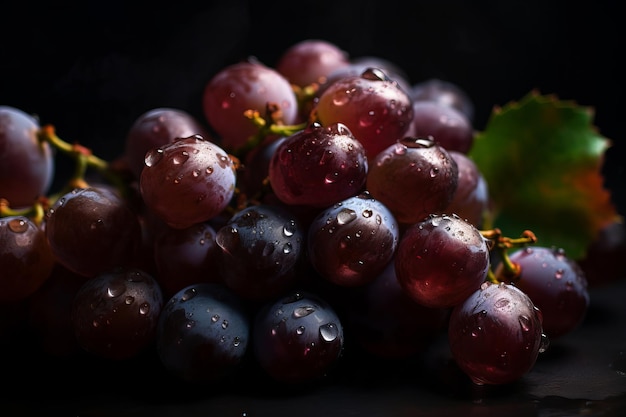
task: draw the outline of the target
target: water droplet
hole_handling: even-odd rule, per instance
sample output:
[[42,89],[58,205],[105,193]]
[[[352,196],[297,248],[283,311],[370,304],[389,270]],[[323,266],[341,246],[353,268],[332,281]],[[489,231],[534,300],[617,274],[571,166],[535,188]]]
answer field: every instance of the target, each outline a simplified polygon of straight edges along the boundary
[[344,225],[348,223],[349,223],[357,218],[357,214],[354,210],[347,208],[343,208],[337,215],[337,221],[340,225]]
[[289,242],[284,245],[283,246],[283,252],[284,254],[288,254],[292,252],[292,246]]
[[17,233],[23,233],[27,231],[28,229],[28,221],[24,218],[15,218],[10,220],[7,224],[8,227],[12,232]]
[[305,330],[305,327],[303,326],[298,326],[296,329],[296,333],[297,335],[301,335],[304,334]]
[[504,298],[500,298],[494,303],[494,307],[498,309],[503,309],[509,306],[510,302],[509,299]]
[[366,209],[362,211],[362,216],[366,218],[370,218],[373,214],[373,211],[370,209]]
[[[236,336],[235,336],[233,340],[233,346],[236,347],[240,346],[241,342],[241,341],[240,337]],[[245,413],[244,414],[245,416]]]
[[152,149],[147,152],[147,153],[145,157],[144,162],[147,167],[151,167],[153,166],[161,160],[163,156],[163,150],[161,149]]
[[558,269],[555,273],[555,277],[558,281],[560,279],[564,276],[564,272],[566,272],[562,269]]
[[226,329],[228,327],[229,323],[227,320],[223,320],[221,327],[224,329]]
[[319,332],[322,339],[327,342],[331,342],[335,340],[339,335],[339,330],[336,324],[332,323],[328,323],[319,327]]
[[189,154],[186,150],[176,154],[172,156],[172,163],[175,165],[180,165],[186,162],[189,158]]
[[539,353],[543,353],[548,349],[550,342],[548,336],[542,332],[541,337],[540,345],[539,349]]
[[193,298],[197,295],[197,292],[195,288],[189,288],[183,293],[181,297],[181,301],[184,302],[189,300]]
[[149,314],[150,310],[151,310],[150,305],[149,303],[145,302],[143,303],[142,303],[139,309],[139,312],[141,315],[145,315]]
[[214,314],[211,318],[211,322],[214,323],[215,323],[219,320],[220,316],[218,314]]
[[131,296],[127,296],[124,301],[126,305],[130,305],[134,302],[135,298]]
[[302,306],[304,307],[299,307],[293,310],[293,317],[296,318],[300,318],[305,317],[315,312],[315,308],[311,306]]
[[520,315],[518,318],[522,331],[527,332],[529,331],[531,326],[530,325],[531,321],[529,317],[525,315]]
[[126,285],[121,281],[117,281],[111,284],[107,289],[107,295],[110,297],[114,298],[119,296],[123,294],[126,290]]

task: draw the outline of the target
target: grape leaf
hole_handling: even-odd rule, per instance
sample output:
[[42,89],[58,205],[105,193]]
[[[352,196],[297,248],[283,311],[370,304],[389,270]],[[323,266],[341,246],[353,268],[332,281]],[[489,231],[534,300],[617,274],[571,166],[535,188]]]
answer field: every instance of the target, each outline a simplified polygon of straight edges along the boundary
[[610,145],[610,140],[600,135],[593,124],[594,108],[580,106],[573,102],[562,101],[552,95],[542,95],[536,91],[532,91],[521,100],[494,109],[484,130],[476,133],[474,143],[469,155],[479,167],[487,182],[494,207],[486,220],[487,226],[500,228],[505,236],[518,237],[525,230],[532,230],[538,238],[537,245],[561,247],[572,259],[581,259],[601,228],[617,217],[617,212],[610,199],[610,192],[604,188],[601,170],[604,152]]

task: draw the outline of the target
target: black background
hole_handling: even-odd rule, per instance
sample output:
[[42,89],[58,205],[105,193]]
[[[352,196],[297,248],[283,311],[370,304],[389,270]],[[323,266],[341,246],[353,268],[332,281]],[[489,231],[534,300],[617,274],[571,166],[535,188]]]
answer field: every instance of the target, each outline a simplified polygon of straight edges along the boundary
[[475,105],[475,129],[483,129],[493,108],[521,98],[533,89],[594,108],[597,130],[614,143],[608,169],[612,188],[621,187],[624,177],[624,109],[623,18],[616,2],[597,1],[580,3],[543,1],[480,1],[476,2],[372,0],[353,1],[275,2],[235,0],[190,2],[182,1],[146,4],[120,1],[85,2],[73,7],[14,2],[3,5],[0,34],[0,102],[39,115],[41,122],[54,124],[60,137],[68,141],[77,141],[92,147],[95,153],[109,160],[122,152],[126,131],[140,114],[154,107],[181,107],[204,122],[201,109],[201,93],[206,82],[223,67],[251,55],[272,66],[284,50],[293,43],[308,38],[321,38],[335,43],[354,57],[369,55],[388,59],[405,71],[411,83],[435,77],[454,82],[469,94]]

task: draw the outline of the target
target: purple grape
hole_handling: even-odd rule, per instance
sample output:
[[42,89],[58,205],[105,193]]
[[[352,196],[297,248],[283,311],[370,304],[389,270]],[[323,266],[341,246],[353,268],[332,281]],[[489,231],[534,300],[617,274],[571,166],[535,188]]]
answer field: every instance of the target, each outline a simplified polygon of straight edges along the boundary
[[218,257],[221,280],[232,290],[244,299],[264,300],[281,294],[293,284],[296,278],[295,269],[303,254],[304,234],[299,223],[289,211],[277,206],[259,204],[245,208],[238,212],[222,227],[217,231],[216,240],[218,247]]
[[212,383],[217,382],[235,373],[241,364],[247,352],[250,333],[250,325],[244,304],[238,296],[223,285],[215,283],[200,283],[182,289],[169,299],[162,309],[157,328],[156,346],[159,358],[166,370],[180,380],[192,383]]
[[452,150],[467,154],[473,145],[474,137],[474,132],[472,124],[466,116],[461,112],[454,108],[435,101],[413,101],[413,118],[405,136],[424,137],[432,137],[436,143],[450,152]]
[[17,302],[24,300],[35,292],[45,283],[52,273],[55,264],[55,260],[43,229],[28,218],[23,216],[0,217],[0,303]]
[[390,209],[400,224],[411,224],[421,221],[429,215],[443,212],[452,201],[458,185],[458,168],[454,160],[445,149],[429,139],[406,137],[387,148],[378,154],[370,164],[366,184],[367,190],[378,200]]
[[52,183],[55,166],[55,162],[52,150],[47,142],[41,142],[37,135],[40,127],[37,119],[21,110],[10,106],[0,106],[0,198],[6,199],[12,208],[31,206],[40,197],[47,193]]
[[121,196],[107,187],[92,187],[81,189],[76,189],[61,196],[48,211],[45,220],[46,235],[56,260],[69,269],[86,277],[92,277],[115,267],[128,266],[134,261],[141,243],[141,227],[137,216]]
[[207,129],[198,122],[192,115],[181,109],[163,107],[151,109],[140,115],[133,123],[127,132],[124,153],[128,167],[136,179],[140,178],[144,165],[146,153],[150,150],[170,143],[177,139],[197,135],[210,139]]
[[370,68],[359,75],[343,77],[328,86],[320,96],[313,111],[314,117],[324,126],[336,123],[345,124],[362,144],[367,154],[367,158],[371,160],[379,153],[403,137],[407,131],[413,116],[412,102],[406,92],[380,69]]
[[269,179],[274,194],[284,203],[290,205],[301,205],[324,208],[344,199],[358,194],[364,187],[368,170],[368,163],[363,146],[353,135],[349,128],[341,123],[332,123],[324,127],[317,123],[313,123],[305,129],[297,132],[281,142],[273,153],[269,167]]
[[235,193],[237,175],[232,159],[220,146],[199,136],[190,136],[151,150],[146,155],[145,164],[140,180],[140,191],[144,202],[149,209],[173,228],[185,228],[197,223],[204,222],[218,215],[227,207]]
[[526,294],[516,287],[507,283],[496,284],[485,282],[463,302],[454,307],[451,313],[448,326],[448,339],[451,352],[457,364],[469,377],[477,385],[491,384],[495,385],[511,383],[519,379],[533,368],[539,353],[547,348],[548,338],[543,334],[541,313]]
[[395,267],[398,280],[403,289],[414,299],[421,304],[433,308],[448,308],[461,303],[486,280],[490,264],[489,250],[486,239],[482,235],[473,225],[455,215],[432,215],[408,228],[401,237],[395,257]]
[[[586,276],[578,264],[573,260],[567,257],[564,250],[550,247],[534,246],[515,250],[509,256],[509,260],[521,268],[520,274],[512,280],[512,284],[527,294],[541,311],[543,316],[543,330],[551,340],[555,340],[571,332],[581,324],[587,312],[590,302],[590,298]],[[505,280],[501,263],[495,272],[498,279]]]
[[337,203],[319,213],[309,226],[308,233],[308,259],[322,277],[335,284],[348,287],[359,286],[372,281],[386,266],[393,258],[397,247],[400,233],[398,225],[392,213],[379,201],[373,198],[367,191]]
[[408,91],[411,98],[414,102],[421,101],[432,101],[454,108],[464,114],[471,123],[474,117],[474,104],[468,94],[459,86],[451,82],[435,78],[431,78],[412,85]]
[[141,270],[133,268],[118,268],[88,279],[78,290],[72,303],[71,318],[75,335],[80,346],[87,351],[96,356],[109,359],[120,360],[136,357],[154,344],[156,333],[156,328],[163,304],[163,296],[159,285],[152,276]]
[[253,323],[253,353],[260,366],[270,377],[279,382],[300,384],[318,382],[330,372],[337,363],[343,351],[344,341],[343,327],[339,317],[331,306],[323,299],[314,293],[293,291],[277,300],[269,302],[258,311]]
[[478,228],[482,227],[485,215],[488,213],[490,206],[490,200],[487,182],[475,162],[466,155],[457,151],[449,151],[450,156],[453,158],[457,165],[458,171],[458,184],[452,200],[445,211],[448,213],[454,213],[471,223]]
[[287,125],[294,124],[299,116],[297,98],[288,80],[276,70],[252,59],[230,65],[222,69],[213,76],[206,85],[203,92],[202,103],[204,114],[211,128],[217,133],[220,145],[230,152],[240,148],[246,144],[250,138],[258,132],[258,127],[249,120],[244,114],[248,110],[258,111],[261,116],[265,116],[267,106],[272,103],[279,106],[281,118],[280,122]]

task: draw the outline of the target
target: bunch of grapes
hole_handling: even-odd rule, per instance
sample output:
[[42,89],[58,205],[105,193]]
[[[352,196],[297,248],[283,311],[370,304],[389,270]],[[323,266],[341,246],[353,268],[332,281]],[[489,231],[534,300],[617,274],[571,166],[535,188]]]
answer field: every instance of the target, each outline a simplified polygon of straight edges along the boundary
[[[582,322],[590,301],[585,274],[561,249],[537,246],[534,233],[523,230],[519,237],[505,237],[497,228],[483,229],[490,204],[488,184],[468,154],[474,139],[472,101],[458,86],[434,79],[412,85],[401,70],[385,59],[352,57],[334,45],[321,40],[305,40],[288,49],[274,68],[251,58],[224,68],[208,81],[201,97],[205,120],[197,120],[184,110],[164,107],[146,110],[127,131],[125,147],[116,161],[104,161],[79,144],[62,140],[51,125],[40,126],[38,119],[12,106],[0,106],[0,302],[3,309],[24,308],[26,320],[2,324],[2,340],[9,340],[16,328],[29,328],[45,353],[61,356],[81,352],[110,360],[130,359],[154,349],[164,369],[174,377],[192,383],[219,381],[254,363],[272,380],[284,383],[310,383],[324,379],[351,350],[360,348],[380,358],[408,358],[420,354],[444,331],[454,361],[474,384],[507,384],[529,372],[549,342],[574,330]],[[75,162],[75,173],[60,190],[51,190],[56,153],[63,153]]]

